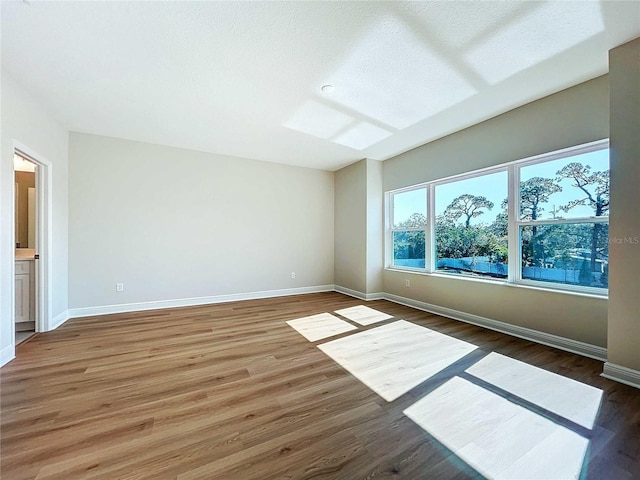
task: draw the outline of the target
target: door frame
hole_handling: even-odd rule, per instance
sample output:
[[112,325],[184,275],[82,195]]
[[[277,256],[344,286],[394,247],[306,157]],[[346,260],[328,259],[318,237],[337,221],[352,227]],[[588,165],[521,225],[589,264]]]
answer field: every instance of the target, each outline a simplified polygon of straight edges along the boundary
[[[36,252],[40,259],[35,261],[35,289],[36,293],[35,332],[41,332],[51,330],[53,326],[51,317],[52,307],[52,216],[52,164],[43,156],[14,139],[12,152],[26,158],[37,166],[35,178],[36,192]],[[13,228],[12,243],[13,247],[12,252],[13,261],[11,265],[12,273],[12,278],[15,277],[15,204],[12,209]],[[13,342],[15,348],[15,303],[11,311]],[[15,302],[15,282],[11,282],[10,300]],[[15,203],[15,169],[12,185],[13,192],[12,196]]]

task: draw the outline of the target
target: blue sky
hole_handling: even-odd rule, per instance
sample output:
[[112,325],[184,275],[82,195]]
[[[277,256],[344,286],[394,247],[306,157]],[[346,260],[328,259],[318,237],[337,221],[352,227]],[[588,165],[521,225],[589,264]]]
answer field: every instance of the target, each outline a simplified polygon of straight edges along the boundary
[[[604,171],[609,169],[609,150],[605,149],[559,160],[525,167],[521,169],[521,181],[525,181],[533,177],[537,177],[554,178],[556,172],[571,162],[579,162],[585,165],[591,165],[591,172]],[[541,218],[553,218],[552,214],[553,206],[558,207],[567,203],[572,200],[577,199],[584,198],[584,193],[576,187],[573,188],[571,180],[563,180],[560,184],[563,189],[562,191],[551,195]],[[577,206],[569,212],[558,212],[558,216],[566,218],[577,217],[585,217],[594,215],[594,210],[587,206]],[[596,188],[590,187],[590,191],[594,192]]]
[[[472,220],[472,224],[485,223],[491,223],[501,211],[500,204],[507,196],[507,175],[505,171],[452,183],[436,186],[436,203],[435,207],[436,215],[442,214],[447,206],[457,197],[463,194],[482,195],[494,203],[494,207],[478,217]],[[528,166],[521,169],[521,181],[525,181],[533,177],[541,177],[554,179],[558,171],[571,162],[578,162],[591,166],[591,172],[609,170],[609,151],[605,149],[557,160]],[[553,218],[553,211],[555,206],[557,216],[566,218],[588,216],[594,215],[593,209],[587,206],[578,206],[567,213],[560,211],[559,207],[575,199],[583,198],[585,194],[577,188],[572,186],[570,180],[564,180],[560,183],[562,191],[551,195],[548,202],[543,205],[544,211],[541,218]],[[395,196],[394,212],[396,223],[403,221],[415,212],[425,214],[425,193],[424,189],[403,193]]]

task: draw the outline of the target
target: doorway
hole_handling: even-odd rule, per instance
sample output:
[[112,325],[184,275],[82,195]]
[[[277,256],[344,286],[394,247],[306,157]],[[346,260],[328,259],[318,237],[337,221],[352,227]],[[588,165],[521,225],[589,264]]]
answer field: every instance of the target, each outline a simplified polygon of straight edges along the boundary
[[[34,286],[34,298],[31,304],[34,308],[34,328],[33,332],[44,332],[54,328],[65,320],[64,313],[55,318],[51,318],[53,299],[51,287],[53,282],[52,273],[52,234],[53,202],[52,198],[53,188],[53,164],[43,156],[17,141],[13,140],[13,153],[35,165],[35,190],[33,206],[35,202],[35,230],[33,234],[35,238],[35,249],[33,260]],[[11,326],[13,331],[12,338],[15,346],[16,323],[15,318],[15,305],[13,306]],[[18,249],[13,248],[13,261],[10,269],[16,274],[15,266],[17,258]],[[19,290],[14,283],[11,297],[15,301]],[[29,241],[27,236],[27,247]]]
[[14,212],[15,266],[15,315],[14,319],[15,333],[15,345],[22,343],[35,334],[38,317],[38,263],[39,255],[37,247],[39,217],[38,200],[39,191],[38,184],[38,165],[30,160],[27,156],[15,150],[14,155],[14,181],[15,189]]

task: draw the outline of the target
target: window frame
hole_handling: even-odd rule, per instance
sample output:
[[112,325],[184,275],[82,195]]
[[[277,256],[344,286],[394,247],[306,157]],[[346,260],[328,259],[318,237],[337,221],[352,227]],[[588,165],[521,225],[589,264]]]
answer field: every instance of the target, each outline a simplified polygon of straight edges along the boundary
[[[385,267],[391,269],[396,269],[417,272],[429,271],[430,266],[429,239],[429,226],[431,222],[431,217],[429,209],[429,203],[430,189],[428,184],[419,184],[387,192],[385,196],[387,200],[388,209],[385,216],[387,219],[386,252]],[[396,228],[394,216],[394,203],[395,195],[421,189],[425,189],[426,215],[426,223],[424,227],[408,227]],[[394,265],[394,252],[393,237],[395,232],[411,232],[414,231],[418,232],[423,231],[425,235],[425,268]]]
[[[608,288],[601,288],[541,281],[522,278],[522,244],[520,240],[520,228],[526,226],[536,226],[570,224],[601,223],[609,225],[609,215],[597,217],[593,216],[564,219],[540,219],[528,221],[522,221],[520,213],[520,174],[522,169],[529,166],[567,158],[602,150],[609,149],[609,138],[577,146],[571,147],[513,162],[509,167],[513,169],[513,182],[517,190],[513,202],[509,201],[514,204],[514,216],[509,218],[509,226],[513,226],[513,240],[510,235],[509,252],[509,264],[512,263],[512,252],[517,266],[514,272],[513,283],[524,285],[556,290],[586,293],[601,296],[608,296]],[[511,242],[517,247],[512,251]]]
[[[486,168],[463,174],[453,176],[431,182],[433,194],[429,212],[435,220],[435,191],[437,186],[453,183],[470,179],[503,172],[507,172],[507,182],[509,182],[509,172],[508,165],[500,165]],[[431,240],[431,250],[433,269],[429,273],[441,274],[453,278],[460,278],[480,280],[484,280],[499,283],[504,283],[509,278],[497,278],[450,273],[438,270],[437,268],[435,232],[435,223],[434,221]],[[511,250],[510,237],[508,237],[508,243],[507,247],[509,253]],[[507,183],[507,187],[508,199],[510,199],[509,183]],[[507,272],[510,272],[511,268],[507,268]],[[509,255],[509,259],[508,266],[510,263],[511,259]]]
[[[591,287],[534,280],[522,278],[522,245],[520,239],[520,229],[525,226],[538,225],[600,223],[609,224],[609,215],[598,217],[594,216],[565,219],[540,219],[522,221],[520,213],[520,186],[521,170],[526,167],[601,150],[609,149],[609,138],[530,157],[498,165],[422,183],[385,192],[385,269],[389,270],[432,275],[442,275],[448,278],[481,281],[499,284],[534,287],[555,291],[589,294],[601,297],[608,297],[608,288]],[[449,273],[437,270],[435,231],[435,192],[436,186],[507,171],[507,192],[508,234],[507,239],[508,257],[507,278],[503,279]],[[424,228],[393,228],[394,195],[418,189],[426,189],[426,224]],[[393,233],[399,231],[425,231],[425,268],[393,265]]]

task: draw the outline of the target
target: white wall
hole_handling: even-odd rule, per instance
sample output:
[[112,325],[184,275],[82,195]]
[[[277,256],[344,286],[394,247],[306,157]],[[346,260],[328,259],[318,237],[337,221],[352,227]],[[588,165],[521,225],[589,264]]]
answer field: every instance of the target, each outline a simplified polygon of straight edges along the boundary
[[[609,86],[607,76],[602,76],[526,105],[388,160],[383,163],[384,189],[389,190],[462,173],[605,138],[609,136]],[[385,292],[442,307],[560,336],[601,347],[607,346],[607,299],[530,289],[501,284],[450,278],[439,275],[422,275],[386,270],[383,275]],[[405,287],[405,280],[411,278],[411,287]]]
[[[72,309],[152,302],[327,285],[333,285],[334,246],[333,173],[72,132],[70,138],[69,304]],[[124,282],[125,292],[116,293],[116,282]],[[296,279],[290,279],[291,271],[296,273]]]
[[0,342],[0,356],[13,355],[13,339],[11,335],[14,303],[13,294],[12,258],[15,245],[13,238],[13,142],[16,141],[42,156],[51,163],[53,216],[52,221],[52,318],[67,311],[68,271],[68,132],[35,100],[28,95],[13,78],[3,71],[1,81],[1,119],[2,123],[0,165]]

